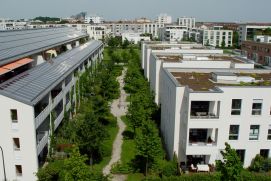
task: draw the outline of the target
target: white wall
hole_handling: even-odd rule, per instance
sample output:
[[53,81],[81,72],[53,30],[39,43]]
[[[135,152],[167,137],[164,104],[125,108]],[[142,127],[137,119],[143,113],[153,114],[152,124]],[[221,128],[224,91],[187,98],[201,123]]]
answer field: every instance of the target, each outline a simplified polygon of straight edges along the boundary
[[[36,135],[34,117],[34,112],[33,107],[27,105],[16,101],[6,97],[0,95],[0,99],[1,119],[2,121],[1,126],[0,137],[3,139],[0,139],[0,144],[3,149],[5,161],[5,168],[8,181],[9,180],[36,180],[34,173],[38,170],[37,150]],[[18,115],[18,123],[13,126],[11,120],[10,109],[17,109]],[[13,144],[13,138],[20,138],[20,151],[14,151]],[[22,177],[16,177],[15,165],[22,165]],[[0,179],[3,180],[3,173],[2,164],[0,164]],[[18,129],[12,129],[16,127]],[[31,159],[28,157],[31,156]]]

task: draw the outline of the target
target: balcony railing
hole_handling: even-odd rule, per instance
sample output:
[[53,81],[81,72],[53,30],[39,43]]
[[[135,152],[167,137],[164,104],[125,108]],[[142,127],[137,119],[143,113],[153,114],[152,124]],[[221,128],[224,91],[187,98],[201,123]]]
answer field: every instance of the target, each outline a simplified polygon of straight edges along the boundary
[[66,111],[68,111],[70,109],[71,105],[71,101],[69,101],[66,105]]
[[69,91],[74,83],[73,79],[72,79],[65,88],[65,94]]
[[61,100],[63,99],[63,91],[60,91],[62,92],[58,92],[60,93],[54,98],[52,102],[53,102],[53,107],[51,108],[54,108],[60,101]]
[[216,142],[210,142],[212,143],[204,142],[191,142],[190,141],[189,146],[216,146],[217,145]]
[[49,115],[50,111],[50,105],[51,104],[47,105],[45,109],[35,118],[35,123],[36,129],[40,126],[47,117]]
[[64,111],[62,111],[59,115],[54,122],[55,125],[54,126],[55,131],[60,124],[64,117]]
[[39,155],[43,148],[44,148],[48,141],[49,136],[48,131],[42,131],[44,132],[39,132],[37,138],[37,151],[38,155]]
[[190,115],[190,118],[193,119],[218,119],[219,117],[219,116],[213,113],[202,112],[198,112],[194,115]]

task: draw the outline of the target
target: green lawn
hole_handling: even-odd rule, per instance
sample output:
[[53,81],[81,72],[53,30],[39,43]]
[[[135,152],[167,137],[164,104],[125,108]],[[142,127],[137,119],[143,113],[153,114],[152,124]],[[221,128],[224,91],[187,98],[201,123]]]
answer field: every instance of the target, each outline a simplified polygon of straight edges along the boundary
[[[108,127],[107,130],[108,128],[108,133],[110,134],[108,139],[104,141],[104,149],[106,150],[110,150],[110,153],[112,153],[113,143],[115,139],[119,129],[116,124],[116,126]],[[101,172],[104,167],[108,164],[111,158],[111,154],[107,156],[104,156],[102,161],[98,164],[93,165],[93,169],[98,171]]]
[[140,173],[135,173],[133,174],[129,174],[126,181],[139,181],[144,179],[144,175]]

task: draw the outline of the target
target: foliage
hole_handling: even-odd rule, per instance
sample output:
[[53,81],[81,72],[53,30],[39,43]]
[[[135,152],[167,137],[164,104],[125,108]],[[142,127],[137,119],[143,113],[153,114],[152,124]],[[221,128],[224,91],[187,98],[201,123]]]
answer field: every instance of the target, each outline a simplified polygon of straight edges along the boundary
[[223,40],[221,44],[221,47],[224,48],[225,48],[226,42],[225,44],[225,40]]
[[257,154],[254,159],[253,159],[251,164],[249,168],[249,170],[256,172],[267,172],[271,170],[271,158],[265,158],[258,154]]
[[223,155],[223,161],[219,160],[216,161],[216,167],[218,171],[221,171],[221,180],[229,181],[234,180],[241,180],[241,173],[243,169],[241,161],[235,150],[231,148],[231,146],[227,143],[225,143],[226,149],[225,147],[225,151],[221,151],[222,157]]
[[137,155],[144,159],[140,160],[145,164],[145,174],[147,174],[148,168],[152,165],[156,158],[162,155],[161,145],[161,141],[159,137],[157,129],[152,121],[145,121],[142,126],[141,129],[141,134],[140,134],[136,137],[136,141]]
[[36,17],[32,20],[38,20],[43,22],[44,23],[49,22],[53,22],[60,21],[60,18],[52,17],[46,17],[38,16],[40,17]]
[[239,33],[236,31],[234,31],[233,34],[233,47],[238,48],[239,42]]
[[128,47],[130,43],[127,39],[126,37],[122,44],[122,48],[124,49],[128,48]]

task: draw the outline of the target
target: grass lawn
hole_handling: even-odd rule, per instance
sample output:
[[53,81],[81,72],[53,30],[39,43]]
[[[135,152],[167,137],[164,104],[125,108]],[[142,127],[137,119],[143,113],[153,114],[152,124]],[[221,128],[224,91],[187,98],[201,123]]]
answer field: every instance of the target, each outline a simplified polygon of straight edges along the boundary
[[127,181],[139,181],[143,179],[144,179],[144,175],[140,173],[135,173],[133,174],[129,174],[127,178]]
[[[110,134],[108,139],[104,141],[104,146],[105,150],[110,150],[110,153],[112,153],[113,143],[115,139],[119,129],[117,125],[116,126],[108,127],[107,129],[109,134]],[[107,156],[104,156],[102,161],[98,164],[93,165],[93,169],[98,171],[101,172],[104,167],[108,164],[111,158],[111,154]]]

